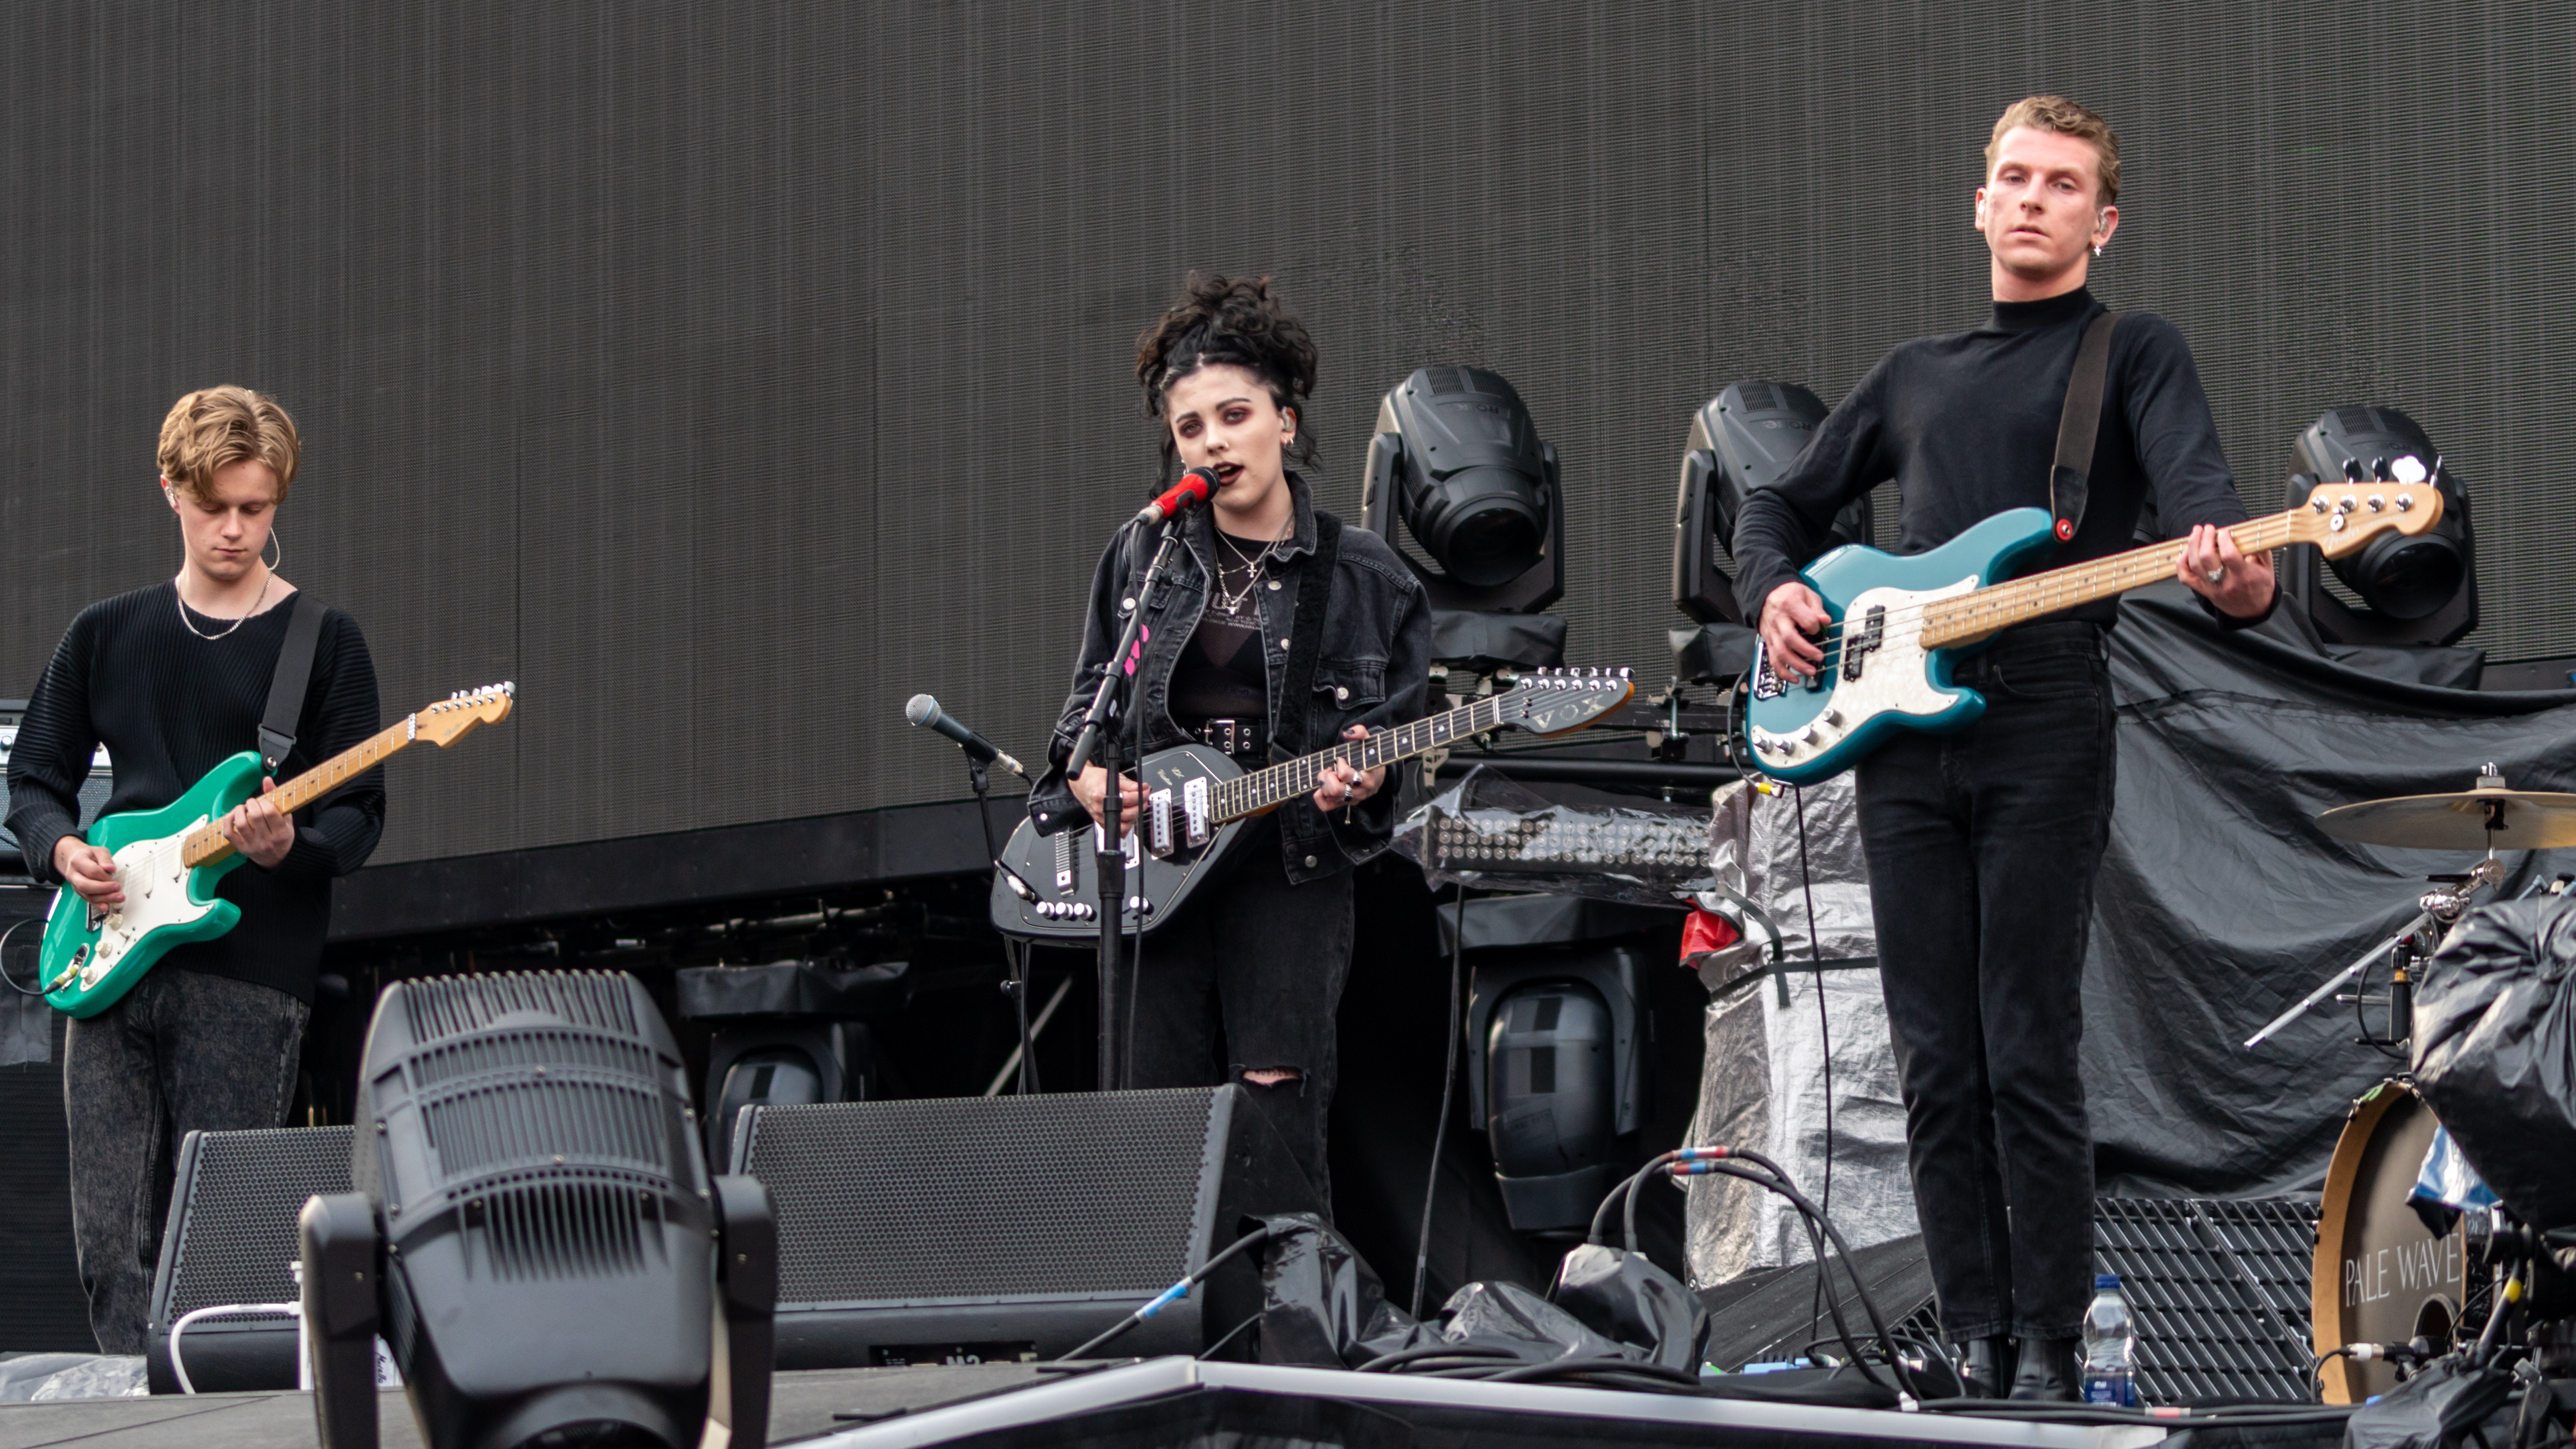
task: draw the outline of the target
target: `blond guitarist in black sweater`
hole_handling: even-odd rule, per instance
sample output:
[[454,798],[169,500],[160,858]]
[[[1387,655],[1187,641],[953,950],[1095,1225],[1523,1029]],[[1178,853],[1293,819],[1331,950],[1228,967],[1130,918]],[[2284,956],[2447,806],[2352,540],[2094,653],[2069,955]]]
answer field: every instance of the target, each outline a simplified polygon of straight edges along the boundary
[[[300,444],[293,422],[275,400],[241,387],[214,387],[183,396],[164,421],[158,451],[162,494],[180,526],[184,560],[175,578],[99,602],[74,620],[33,692],[8,764],[9,820],[34,875],[103,905],[121,901],[112,859],[78,834],[78,791],[101,744],[115,765],[109,813],[161,808],[228,756],[254,748],[297,591],[265,562],[275,516],[299,468]],[[242,910],[229,934],[173,949],[113,1007],[68,1025],[65,1068],[75,1239],[95,1337],[104,1353],[143,1353],[171,1161],[186,1131],[280,1127],[290,1104],[327,921],[331,880],[362,865],[383,828],[382,776],[374,770],[293,818],[256,798],[231,811],[220,827],[248,863],[223,877],[218,893]],[[363,740],[378,728],[376,679],[357,624],[335,609],[324,615],[292,753],[279,771],[289,776]]]

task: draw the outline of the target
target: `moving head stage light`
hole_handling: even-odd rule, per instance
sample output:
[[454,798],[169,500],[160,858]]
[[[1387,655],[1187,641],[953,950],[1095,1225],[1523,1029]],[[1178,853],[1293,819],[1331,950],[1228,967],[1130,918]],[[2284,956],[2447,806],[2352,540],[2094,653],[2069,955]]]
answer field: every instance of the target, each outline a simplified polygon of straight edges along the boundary
[[[1420,368],[1382,399],[1364,469],[1363,514],[1367,528],[1389,541],[1424,583],[1434,610],[1434,659],[1483,666],[1553,667],[1563,662],[1564,621],[1540,613],[1564,591],[1563,524],[1557,461],[1513,386],[1498,374],[1476,368],[1442,366]],[[1394,528],[1397,517],[1438,569],[1426,567],[1402,547]]]
[[2370,645],[2450,645],[2477,627],[2479,616],[2473,529],[2464,490],[2443,463],[2426,431],[2406,414],[2387,407],[2347,406],[2331,409],[2299,436],[2293,447],[2288,502],[2302,504],[2320,482],[2383,480],[2407,483],[2431,478],[2443,497],[2443,515],[2438,525],[2419,535],[2385,534],[2358,551],[2324,564],[2365,608],[2354,608],[2324,588],[2318,549],[2296,544],[2283,550],[2282,587],[2306,606],[2321,635],[2332,642]]
[[[1803,386],[1759,379],[1733,382],[1693,414],[1680,467],[1671,586],[1675,607],[1702,627],[1670,631],[1681,675],[1686,681],[1730,678],[1749,668],[1753,640],[1735,594],[1730,544],[1746,497],[1783,475],[1829,412],[1818,396]],[[1872,530],[1871,500],[1866,495],[1843,508],[1833,520],[1825,548],[1870,541]]]
[[508,1449],[536,1445],[607,1449],[691,1449],[707,1435],[710,1414],[738,1445],[766,1443],[776,1272],[775,1231],[767,1192],[751,1178],[708,1176],[674,1038],[642,987],[622,972],[480,976],[399,982],[383,992],[364,1049],[352,1167],[357,1192],[312,1197],[301,1216],[302,1291],[324,1449],[373,1449],[377,1439],[373,1337],[389,1342],[425,1441],[435,1449]]

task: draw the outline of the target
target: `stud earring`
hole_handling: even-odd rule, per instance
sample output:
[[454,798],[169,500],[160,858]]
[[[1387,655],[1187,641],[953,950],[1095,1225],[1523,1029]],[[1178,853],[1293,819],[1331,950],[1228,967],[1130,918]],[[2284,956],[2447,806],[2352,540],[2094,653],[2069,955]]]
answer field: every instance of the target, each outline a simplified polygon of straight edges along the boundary
[[2103,258],[2104,253],[2104,249],[2102,245],[2097,243],[2092,248],[2093,255],[2097,259]]

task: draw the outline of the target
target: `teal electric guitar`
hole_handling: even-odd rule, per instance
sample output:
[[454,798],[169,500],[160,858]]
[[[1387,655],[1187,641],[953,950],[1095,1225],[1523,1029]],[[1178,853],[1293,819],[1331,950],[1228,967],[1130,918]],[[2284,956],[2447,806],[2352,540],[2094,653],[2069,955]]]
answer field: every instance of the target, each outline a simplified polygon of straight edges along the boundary
[[[1812,681],[1775,673],[1762,649],[1756,652],[1746,733],[1755,765],[1772,777],[1800,785],[1822,780],[1849,768],[1898,729],[1937,732],[1961,729],[1982,715],[1986,701],[1976,691],[1951,684],[1952,661],[2009,627],[2175,576],[2183,543],[2170,541],[2027,577],[2010,578],[2014,568],[2053,543],[2051,513],[2023,507],[1997,514],[1931,552],[1900,557],[1853,544],[1830,551],[1801,573],[1833,619],[1822,642],[1823,664]],[[2299,543],[2314,544],[2330,558],[2352,551],[2385,531],[2419,535],[2439,522],[2443,497],[2430,479],[2421,482],[2369,481],[2323,483],[2296,509],[2234,525],[2228,532],[2246,555]]]
[[[74,1018],[88,1018],[112,1006],[174,945],[220,937],[238,922],[240,908],[215,896],[216,883],[243,860],[217,826],[228,811],[259,794],[263,768],[257,752],[242,752],[223,761],[167,807],[105,816],[93,822],[84,839],[113,853],[125,899],[113,907],[92,905],[67,886],[59,891],[47,919],[41,953],[41,977],[48,1002]],[[281,786],[265,797],[284,815],[311,804],[420,739],[445,747],[480,725],[508,717],[515,688],[506,682],[457,695],[419,711]]]

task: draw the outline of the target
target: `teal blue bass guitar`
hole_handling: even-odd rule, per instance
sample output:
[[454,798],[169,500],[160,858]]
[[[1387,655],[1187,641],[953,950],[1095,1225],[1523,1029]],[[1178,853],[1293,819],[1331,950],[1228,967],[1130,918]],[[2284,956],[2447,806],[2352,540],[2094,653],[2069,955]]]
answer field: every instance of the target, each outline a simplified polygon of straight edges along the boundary
[[[171,947],[221,936],[238,923],[239,907],[215,896],[216,883],[243,860],[217,826],[230,810],[259,793],[263,770],[257,752],[242,752],[214,767],[177,800],[161,809],[102,816],[86,831],[86,842],[111,851],[125,899],[116,906],[92,905],[67,886],[59,892],[48,916],[41,951],[41,977],[47,1001],[74,1018],[92,1017],[118,1001]],[[265,798],[290,815],[421,739],[445,747],[480,725],[508,717],[515,688],[506,682],[457,695],[419,711],[277,788]]]
[[[1756,650],[1746,731],[1755,766],[1771,777],[1802,785],[1837,775],[1899,730],[1938,732],[1962,729],[1983,714],[1984,696],[1951,682],[1953,661],[2009,627],[2175,576],[2183,544],[2175,540],[2021,578],[2012,573],[2052,544],[2052,515],[2042,508],[2001,512],[1930,552],[1902,557],[1855,545],[1834,549],[1801,572],[1833,620],[1822,640],[1823,664],[1811,681],[1773,671],[1765,650]],[[2358,481],[2318,485],[2300,507],[2231,527],[2238,548],[2248,554],[2306,542],[2336,557],[2387,531],[2419,535],[2440,520],[2443,499],[2432,482]]]

